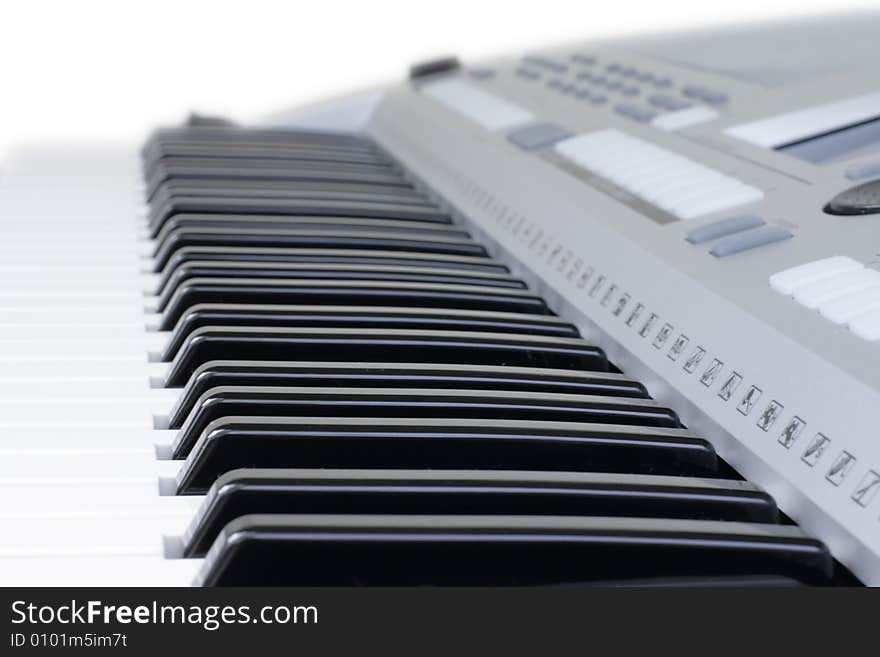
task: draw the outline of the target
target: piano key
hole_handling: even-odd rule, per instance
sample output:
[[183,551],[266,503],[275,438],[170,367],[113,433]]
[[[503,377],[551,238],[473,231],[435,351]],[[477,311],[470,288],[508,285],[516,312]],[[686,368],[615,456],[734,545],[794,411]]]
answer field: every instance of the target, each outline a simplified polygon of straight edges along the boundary
[[410,514],[597,516],[679,518],[777,523],[778,512],[773,498],[753,485],[741,481],[663,476],[548,472],[391,470],[275,469],[241,469],[223,474],[212,486],[183,537],[185,556],[203,556],[224,526],[240,516],[255,514]]
[[323,360],[341,362],[395,362],[523,366],[530,367],[608,371],[608,363],[602,350],[579,339],[481,332],[363,329],[306,329],[227,327],[202,327],[191,333],[169,368],[165,382],[171,387],[181,387],[198,367],[209,361],[221,359],[253,360],[295,360],[302,361]]
[[153,206],[149,223],[154,237],[169,219],[180,214],[239,215],[249,215],[289,217],[298,216],[351,217],[410,220],[429,223],[450,224],[451,220],[446,212],[431,206],[369,201],[353,201],[330,199],[286,199],[193,197],[176,197],[167,204]]
[[506,266],[487,257],[374,250],[315,248],[263,248],[241,247],[185,247],[175,252],[168,261],[159,280],[162,286],[176,267],[185,262],[194,261],[222,261],[227,260],[257,262],[367,264],[448,268],[470,271],[510,272]]
[[499,585],[576,584],[599,580],[687,576],[780,575],[813,584],[825,584],[833,573],[833,561],[826,547],[794,526],[691,520],[631,518],[583,518],[548,516],[464,516],[279,514],[243,516],[226,525],[209,551],[195,582],[204,586],[261,585],[327,586],[333,585]]
[[205,326],[231,326],[309,328],[369,328],[478,331],[501,333],[521,333],[578,338],[579,334],[574,326],[554,316],[452,309],[339,306],[292,306],[245,304],[198,304],[188,309],[176,323],[160,357],[164,361],[172,361],[191,332]]
[[224,161],[247,160],[279,161],[283,162],[296,161],[311,161],[382,165],[392,168],[396,166],[392,160],[378,153],[356,149],[326,148],[316,145],[287,144],[242,145],[199,143],[156,143],[143,158],[144,169],[148,176],[157,167],[182,161],[218,159]]
[[569,394],[487,390],[310,387],[293,388],[289,387],[251,386],[211,388],[201,396],[181,426],[173,444],[175,457],[184,458],[209,424],[224,417],[245,417],[250,415],[288,417],[306,416],[317,417],[403,417],[426,418],[436,417],[594,423],[676,428],[681,426],[676,413],[652,400]]
[[352,185],[311,183],[292,186],[288,183],[279,183],[271,181],[240,181],[235,183],[227,181],[177,181],[171,180],[160,185],[150,203],[158,205],[180,196],[202,196],[240,198],[320,199],[346,201],[366,201],[395,203],[419,206],[435,206],[425,194],[413,188],[385,188],[368,185]]
[[172,165],[163,168],[161,174],[152,177],[147,183],[146,198],[151,198],[162,183],[169,179],[198,181],[205,180],[221,180],[235,183],[242,180],[263,180],[284,181],[294,184],[302,182],[336,182],[374,185],[384,187],[410,187],[410,183],[397,173],[381,170],[357,170],[331,167],[320,168],[313,164],[301,166],[251,167],[246,166],[209,168]]
[[160,250],[154,253],[156,271],[161,271],[176,251],[181,248],[191,246],[251,247],[299,247],[377,250],[393,250],[468,256],[487,256],[485,248],[468,239],[440,238],[421,239],[416,235],[386,231],[369,232],[322,230],[317,228],[306,230],[280,230],[202,228],[188,227],[173,230],[167,236]]
[[476,272],[465,272],[435,268],[405,267],[378,265],[296,264],[237,262],[233,261],[215,262],[195,261],[180,266],[172,273],[166,286],[157,297],[156,309],[161,313],[171,298],[188,281],[195,279],[225,278],[266,280],[273,279],[293,280],[388,281],[413,282],[521,289],[526,287],[523,282],[507,274]]
[[314,468],[484,470],[538,470],[700,476],[711,476],[717,472],[718,460],[710,443],[683,429],[557,422],[435,418],[316,418],[228,417],[213,422],[200,437],[184,461],[176,478],[180,494],[204,493],[222,473],[239,468]]
[[198,304],[213,303],[250,304],[329,305],[374,306],[421,307],[518,312],[533,314],[551,314],[543,299],[526,290],[478,285],[461,285],[399,281],[304,279],[252,279],[251,278],[193,278],[183,282],[165,304],[161,330],[170,330],[187,310]]
[[428,365],[405,363],[358,363],[258,361],[211,361],[198,368],[190,378],[169,415],[168,427],[178,429],[198,400],[209,389],[221,386],[291,386],[437,388],[502,390],[613,396],[619,397],[648,398],[647,392],[642,384],[615,373],[531,368],[436,364]]
[[378,219],[363,217],[337,216],[339,217],[301,216],[181,214],[167,221],[160,232],[153,237],[156,247],[161,248],[169,234],[178,229],[201,228],[283,230],[304,230],[389,232],[410,233],[418,237],[431,236],[465,239],[471,238],[469,233],[456,226],[403,219]]
[[292,130],[284,128],[259,128],[255,127],[241,128],[209,128],[201,127],[166,127],[155,131],[146,141],[142,154],[147,151],[155,144],[193,143],[200,144],[234,145],[252,143],[257,145],[264,144],[311,144],[326,148],[341,148],[354,149],[372,152],[380,152],[379,146],[372,139],[352,133],[300,130]]

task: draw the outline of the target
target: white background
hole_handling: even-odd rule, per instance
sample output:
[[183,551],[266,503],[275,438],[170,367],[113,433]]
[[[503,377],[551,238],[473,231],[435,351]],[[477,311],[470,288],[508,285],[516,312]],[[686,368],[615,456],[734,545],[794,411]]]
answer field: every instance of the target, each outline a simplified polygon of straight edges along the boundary
[[68,0],[63,2],[4,0],[0,5],[0,159],[11,143],[40,140],[139,139],[150,126],[181,120],[189,110],[226,114],[241,120],[252,120],[285,107],[401,77],[411,62],[449,52],[471,61],[488,54],[518,52],[545,44],[599,36],[753,20],[766,17],[797,17],[840,8],[877,8],[879,0],[580,0],[481,1],[477,0],[369,0],[342,2],[335,0],[201,2]]

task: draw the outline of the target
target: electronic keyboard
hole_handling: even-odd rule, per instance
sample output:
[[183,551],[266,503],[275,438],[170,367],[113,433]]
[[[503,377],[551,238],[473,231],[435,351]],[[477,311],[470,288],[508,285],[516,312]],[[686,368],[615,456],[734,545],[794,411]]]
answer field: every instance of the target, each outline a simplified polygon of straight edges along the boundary
[[0,583],[7,585],[157,586],[272,585],[522,585],[567,584],[706,586],[880,584],[880,94],[874,65],[880,56],[878,16],[858,16],[566,45],[463,66],[454,57],[415,65],[406,81],[275,115],[259,126],[202,116],[156,131],[140,146],[67,145],[18,149],[6,160],[0,181],[0,487]]

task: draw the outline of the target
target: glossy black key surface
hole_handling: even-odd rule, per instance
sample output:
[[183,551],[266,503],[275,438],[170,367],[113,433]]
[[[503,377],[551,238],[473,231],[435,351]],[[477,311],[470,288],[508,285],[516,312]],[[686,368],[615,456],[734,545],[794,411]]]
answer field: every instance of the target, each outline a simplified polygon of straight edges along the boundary
[[[354,201],[330,199],[279,199],[181,197],[152,209],[150,224],[153,236],[157,235],[168,220],[181,214],[234,215],[245,215],[238,220],[244,224],[248,215],[252,221],[268,217],[291,217],[302,216],[375,218],[380,219],[399,219],[429,223],[450,224],[448,213],[430,206],[368,201]],[[282,223],[279,218],[273,223]],[[220,217],[211,217],[216,221]]]
[[198,367],[209,361],[221,359],[314,361],[321,360],[352,363],[361,362],[385,362],[502,365],[530,367],[608,371],[608,363],[602,350],[579,339],[482,332],[368,329],[306,329],[227,327],[205,327],[196,330],[189,336],[169,368],[165,381],[172,387],[183,385]]
[[320,168],[315,164],[303,163],[302,166],[249,167],[233,166],[213,168],[173,165],[164,167],[147,181],[147,194],[150,199],[161,184],[167,180],[223,180],[235,183],[242,180],[263,180],[286,181],[292,184],[303,182],[338,182],[393,187],[411,187],[410,183],[395,172],[380,170],[357,170],[341,168],[337,170],[332,167]]
[[374,417],[499,419],[591,423],[676,428],[681,426],[676,413],[651,400],[602,396],[487,390],[310,387],[230,386],[209,389],[199,399],[177,433],[173,443],[174,455],[179,458],[185,457],[209,424],[224,417],[245,417],[250,415],[286,417],[309,416],[313,417],[362,418]]
[[188,227],[173,230],[166,237],[160,249],[154,255],[155,271],[162,271],[176,251],[184,247],[195,246],[294,248],[310,247],[316,248],[378,250],[388,250],[470,256],[487,256],[485,248],[469,239],[441,238],[435,236],[422,238],[415,234],[392,232],[342,231],[330,229],[324,230],[318,228],[297,230],[267,229],[233,229]]
[[419,307],[519,312],[531,314],[551,314],[543,300],[525,290],[501,287],[394,281],[302,279],[194,278],[182,283],[166,303],[160,329],[171,330],[186,311],[196,305],[208,303],[376,306]]
[[439,364],[433,365],[382,363],[363,363],[355,364],[324,362],[291,363],[280,361],[212,361],[198,368],[191,376],[169,416],[168,425],[171,429],[179,428],[195,405],[199,397],[212,388],[223,386],[309,386],[379,388],[437,388],[577,394],[640,398],[648,398],[644,386],[620,374],[601,372],[584,372],[552,369]]
[[170,276],[174,269],[183,263],[193,261],[239,261],[293,263],[368,264],[446,268],[470,271],[503,272],[509,273],[508,268],[501,263],[484,256],[462,256],[442,254],[411,253],[398,251],[316,248],[262,248],[240,247],[185,247],[176,251],[167,262],[163,270],[160,285]]
[[222,473],[239,468],[292,468],[420,469],[441,470],[516,470],[623,473],[692,476],[713,476],[719,465],[713,446],[683,429],[594,424],[475,419],[341,418],[294,418],[228,417],[211,423],[185,459],[177,478],[179,491],[184,494],[204,492]]
[[293,186],[288,183],[280,183],[269,181],[241,181],[237,183],[210,181],[177,181],[171,180],[161,184],[151,200],[152,205],[159,206],[181,196],[228,198],[300,199],[305,200],[319,199],[358,202],[362,201],[371,202],[397,203],[422,207],[437,207],[424,194],[414,189],[400,188],[385,188],[367,185],[314,184]]
[[201,585],[285,585],[308,586],[341,585],[523,585],[572,584],[653,577],[756,575],[780,575],[812,584],[826,584],[833,572],[833,560],[825,545],[792,526],[709,521],[636,518],[591,518],[548,516],[459,516],[294,514],[256,515],[238,517],[224,528],[212,546],[195,581]]
[[596,516],[675,518],[773,523],[778,521],[778,511],[772,497],[747,482],[716,479],[636,475],[541,472],[477,471],[283,469],[242,469],[225,473],[214,483],[184,537],[185,557],[203,556],[224,526],[234,519],[248,514],[408,514]]
[[384,165],[390,167],[394,166],[394,162],[382,154],[361,149],[328,148],[313,144],[226,144],[171,142],[155,144],[144,156],[144,168],[147,173],[162,165],[176,162],[182,159],[191,159],[206,160],[214,158],[226,161],[235,160],[292,161],[310,161]]
[[397,220],[343,217],[287,217],[227,215],[187,215],[175,216],[168,221],[154,239],[154,247],[157,251],[161,249],[169,234],[179,229],[233,229],[242,231],[257,230],[311,230],[347,232],[390,232],[408,235],[421,239],[437,237],[464,240],[470,238],[470,233],[452,225],[408,220]]
[[277,263],[254,263],[229,261],[216,263],[201,261],[180,266],[170,277],[165,287],[158,296],[156,308],[161,312],[175,293],[188,281],[195,279],[255,279],[261,281],[272,279],[295,280],[315,280],[413,282],[505,288],[522,290],[526,287],[523,282],[509,275],[479,272],[465,272],[435,268],[405,267],[378,265],[285,264]]
[[553,316],[483,311],[469,311],[423,308],[415,308],[332,306],[292,306],[245,304],[199,304],[187,310],[176,323],[161,354],[161,360],[168,362],[174,359],[189,335],[198,328],[209,326],[227,326],[306,328],[369,328],[474,331],[505,333],[519,333],[577,338],[579,334],[574,326]]

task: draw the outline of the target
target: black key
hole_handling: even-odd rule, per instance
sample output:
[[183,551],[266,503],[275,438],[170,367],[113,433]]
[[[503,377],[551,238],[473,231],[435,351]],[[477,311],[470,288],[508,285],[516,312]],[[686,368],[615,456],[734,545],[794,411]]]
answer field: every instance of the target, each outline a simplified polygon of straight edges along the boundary
[[424,194],[413,189],[401,188],[386,188],[369,185],[312,184],[291,186],[287,183],[279,183],[271,181],[242,181],[237,183],[210,181],[177,181],[171,180],[162,184],[153,196],[152,203],[157,204],[168,202],[179,196],[196,196],[244,198],[270,198],[312,200],[365,201],[395,203],[425,207],[436,207]]
[[[245,226],[253,222],[270,221],[275,225],[295,224],[298,217],[326,217],[395,219],[436,224],[451,224],[448,214],[435,207],[367,201],[353,201],[328,199],[266,199],[191,197],[179,197],[169,203],[152,206],[150,224],[153,238],[159,235],[161,230],[171,219],[184,214],[191,224],[197,220],[223,222],[224,218],[233,215],[233,219],[226,218],[226,222],[235,221]],[[182,221],[174,225],[185,225]]]
[[827,583],[833,572],[833,560],[825,545],[792,526],[707,521],[636,518],[590,518],[539,516],[281,515],[244,515],[223,528],[195,580],[202,586],[267,585],[315,586],[338,585],[509,585],[572,584],[662,576],[782,575],[812,584]]
[[218,262],[190,262],[177,268],[158,297],[156,308],[162,312],[175,292],[189,280],[215,278],[256,279],[261,281],[271,279],[293,280],[384,281],[413,282],[505,288],[522,290],[526,287],[523,282],[507,274],[500,274],[480,272],[465,272],[435,268],[405,267],[377,265],[295,264],[236,262],[232,261]]
[[228,215],[179,215],[166,222],[162,229],[154,238],[157,250],[161,248],[169,233],[179,229],[196,228],[209,228],[252,230],[311,230],[353,232],[391,232],[411,235],[417,238],[440,237],[438,238],[469,239],[470,233],[452,225],[406,220],[387,220],[363,218],[335,217],[271,217]]
[[275,161],[316,161],[365,164],[382,164],[393,167],[393,162],[382,154],[362,149],[351,149],[329,148],[314,144],[229,144],[215,144],[208,142],[172,142],[160,143],[156,142],[144,155],[144,167],[148,172],[159,165],[175,162],[179,158],[235,160],[241,159],[248,160],[257,159]]
[[415,308],[328,306],[291,306],[215,304],[199,304],[188,309],[176,323],[161,357],[162,361],[172,361],[192,331],[205,326],[230,326],[308,328],[366,328],[477,331],[501,333],[519,333],[576,338],[581,337],[574,326],[554,316],[482,311],[441,310],[429,308]]
[[202,395],[210,389],[221,386],[312,386],[376,388],[432,388],[484,390],[596,395],[636,398],[648,398],[647,392],[642,384],[615,373],[528,368],[438,364],[432,365],[381,363],[364,363],[354,364],[325,362],[295,363],[276,361],[212,361],[200,367],[194,372],[169,415],[168,426],[173,429],[179,428]]
[[501,365],[607,371],[608,363],[602,350],[577,339],[494,333],[440,331],[364,329],[299,329],[228,327],[203,327],[191,334],[171,365],[166,380],[170,387],[182,386],[196,369],[208,361],[221,359],[314,361],[319,360],[353,363],[362,362],[390,362]]
[[441,238],[434,236],[421,238],[417,235],[409,233],[323,230],[316,228],[307,230],[198,228],[188,227],[173,230],[166,237],[161,247],[154,255],[155,271],[161,271],[176,251],[183,247],[194,246],[295,248],[311,247],[316,248],[378,250],[389,250],[469,256],[487,256],[485,248],[469,239]]
[[681,426],[675,413],[652,400],[598,396],[488,390],[369,388],[317,388],[251,387],[222,387],[210,389],[201,396],[177,433],[173,445],[175,458],[184,458],[209,424],[224,417],[244,417],[249,416],[367,418],[397,417],[402,418],[459,418],[525,420],[553,422],[570,422],[677,428]]
[[392,281],[305,279],[194,278],[183,282],[176,290],[165,307],[161,330],[171,330],[186,311],[197,304],[212,303],[278,304],[290,305],[342,305],[419,307],[484,310],[535,314],[551,314],[543,299],[525,290],[486,286]]
[[397,251],[345,249],[299,248],[206,247],[185,247],[176,251],[168,261],[164,269],[161,285],[181,263],[192,261],[233,261],[299,263],[378,264],[378,265],[432,267],[455,269],[467,271],[510,272],[506,266],[487,257],[463,256],[440,254],[410,253]]
[[500,420],[400,418],[235,418],[229,417],[213,422],[198,440],[181,467],[177,481],[180,494],[203,493],[222,473],[239,468],[329,468],[467,470],[518,470],[710,476],[717,472],[718,460],[711,444],[683,429],[613,425]]
[[309,182],[339,182],[394,187],[411,187],[410,183],[395,172],[382,170],[336,170],[332,168],[319,168],[316,163],[311,165],[295,166],[257,167],[227,167],[209,168],[197,166],[193,167],[174,165],[163,167],[160,174],[152,176],[147,182],[147,195],[150,199],[161,184],[167,180],[225,180],[235,183],[242,180],[265,180],[286,181],[290,183]]
[[200,126],[188,127],[162,128],[154,132],[147,140],[144,151],[148,150],[155,145],[165,145],[177,143],[214,144],[216,145],[267,144],[308,144],[326,148],[336,147],[377,152],[378,148],[374,141],[367,137],[351,133],[304,130],[292,130],[272,128],[221,128]]
[[635,475],[543,472],[390,470],[264,469],[242,469],[223,474],[212,486],[184,537],[184,556],[202,557],[225,525],[239,517],[252,514],[404,514],[595,516],[677,518],[774,523],[778,521],[778,509],[770,496],[747,482],[716,479]]

